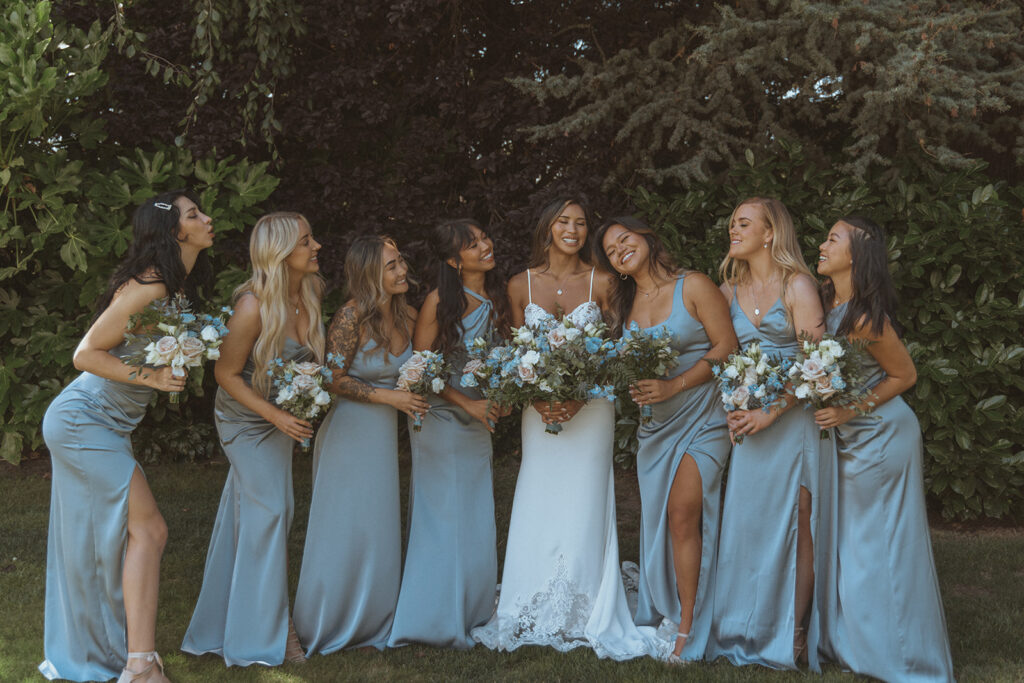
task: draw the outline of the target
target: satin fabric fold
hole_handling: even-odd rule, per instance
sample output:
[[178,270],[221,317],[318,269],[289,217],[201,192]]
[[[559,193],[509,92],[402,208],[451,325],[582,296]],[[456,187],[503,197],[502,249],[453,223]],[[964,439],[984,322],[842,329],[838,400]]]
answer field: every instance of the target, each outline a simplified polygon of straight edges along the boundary
[[[131,479],[138,464],[133,457],[131,433],[142,418],[155,391],[147,387],[113,381],[83,371],[52,401],[43,418],[42,433],[51,455],[52,481],[47,547],[44,640],[45,661],[38,666],[45,678],[79,681],[106,680],[118,676],[127,661],[126,622],[122,588],[123,561],[127,542],[128,499]],[[109,352],[119,358],[132,353],[135,348],[122,344]]]
[[[181,650],[196,655],[212,653],[222,656],[227,666],[280,665],[284,659],[288,627],[287,539],[293,516],[292,455],[295,442],[289,436],[218,388],[213,417],[225,453],[231,464],[220,501],[207,554],[202,587]],[[281,359],[300,362],[312,359],[312,351],[288,337]],[[250,357],[241,375],[248,385],[251,381],[254,364]]]
[[[838,454],[837,535],[832,557],[837,569],[837,582],[833,585],[837,610],[828,627],[827,637],[836,660],[844,668],[887,681],[952,681],[953,669],[944,614],[930,540],[923,480],[921,431],[915,414],[899,395],[876,408],[871,415],[855,417],[834,430]],[[885,378],[885,373],[869,354],[865,354],[866,386],[873,387]],[[826,327],[834,335],[847,308],[845,303],[829,312]]]
[[[430,411],[423,417],[421,431],[410,430],[412,470],[409,498],[409,536],[401,587],[389,643],[391,647],[417,642],[436,646],[463,649],[475,646],[469,630],[486,622],[493,609],[497,586],[497,558],[493,490],[491,434],[484,425],[455,405],[433,395],[429,397]],[[463,319],[463,341],[480,337],[491,340],[491,302],[465,290],[482,303]],[[473,399],[481,398],[479,391],[460,387],[461,370],[467,360],[464,350],[449,355],[453,371],[448,384]]]
[[[638,427],[637,473],[641,498],[640,573],[635,623],[658,628],[670,621],[669,637],[674,639],[681,619],[680,607],[667,510],[670,491],[683,457],[690,454],[698,468],[703,493],[701,523],[701,557],[693,619],[681,658],[685,660],[703,659],[711,627],[715,560],[717,554],[722,492],[722,476],[731,449],[725,417],[714,381],[683,390],[663,402],[652,404],[652,422]],[[671,344],[676,353],[677,365],[666,377],[675,377],[691,368],[712,348],[703,325],[689,314],[683,301],[684,275],[676,281],[670,315],[664,322],[646,329],[664,328],[671,336]]]
[[[367,646],[383,649],[387,644],[395,612],[401,580],[401,532],[398,461],[397,411],[389,405],[365,403],[338,397],[321,426],[314,445],[313,490],[303,556],[293,614],[296,630],[308,655]],[[412,355],[411,344],[398,357],[387,352],[369,353],[375,343],[370,341],[357,351],[347,374],[375,387],[394,389],[400,367]]]
[[[821,638],[823,615],[828,613],[830,559],[828,554],[833,530],[832,506],[835,487],[831,441],[821,441],[811,412],[798,405],[781,415],[769,428],[745,438],[733,448],[726,483],[715,585],[713,626],[708,646],[708,659],[724,656],[736,665],[756,664],[779,669],[798,669],[794,656],[795,598],[798,513],[800,487],[807,488],[812,498],[810,525],[814,548],[815,585],[808,616],[807,651],[810,670],[820,671],[819,642]],[[765,313],[758,329],[740,308],[734,293],[730,313],[741,347],[759,339],[762,351],[772,356],[791,357],[799,345],[781,298]]]

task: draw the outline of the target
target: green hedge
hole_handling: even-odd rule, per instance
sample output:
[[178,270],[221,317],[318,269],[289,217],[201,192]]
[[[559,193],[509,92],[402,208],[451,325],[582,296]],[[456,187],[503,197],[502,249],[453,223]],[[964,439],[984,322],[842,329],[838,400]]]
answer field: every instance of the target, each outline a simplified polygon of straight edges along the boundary
[[[129,242],[131,213],[142,200],[173,187],[192,187],[198,194],[219,235],[243,229],[258,217],[256,205],[266,199],[278,183],[262,165],[227,159],[195,159],[184,149],[127,150],[104,144],[104,129],[89,100],[108,80],[101,67],[112,38],[97,22],[87,32],[53,23],[49,3],[12,2],[5,9],[0,28],[0,81],[4,88],[0,103],[0,457],[17,464],[25,448],[41,447],[40,423],[47,405],[71,377],[71,354],[87,327],[95,301]],[[209,402],[195,401],[178,408],[161,403],[148,416],[147,440],[137,446],[143,459],[174,453],[193,457],[209,453],[216,443],[209,420]],[[218,290],[222,293],[238,279],[238,268],[219,267]],[[194,422],[192,413],[205,416]]]
[[[899,317],[906,327],[905,340],[918,369],[918,384],[905,396],[920,420],[925,439],[925,473],[928,492],[948,519],[1011,516],[1024,519],[1024,339],[1024,227],[1022,223],[1023,187],[990,182],[981,164],[970,170],[939,175],[921,170],[909,161],[861,183],[824,165],[806,160],[798,146],[781,143],[765,159],[748,152],[746,165],[731,172],[729,181],[694,185],[683,193],[659,194],[640,189],[631,194],[640,212],[656,227],[682,265],[717,276],[717,266],[727,247],[727,220],[734,205],[746,196],[763,195],[781,198],[794,216],[809,265],[817,261],[817,247],[833,223],[844,214],[863,213],[885,226],[889,234],[890,267],[900,299]],[[629,449],[629,416],[619,430],[619,447]]]

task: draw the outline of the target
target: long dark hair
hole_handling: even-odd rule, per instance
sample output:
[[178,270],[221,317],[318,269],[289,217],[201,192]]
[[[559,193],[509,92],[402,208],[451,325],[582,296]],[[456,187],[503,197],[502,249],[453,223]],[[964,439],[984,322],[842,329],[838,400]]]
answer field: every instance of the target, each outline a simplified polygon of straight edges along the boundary
[[583,195],[576,194],[557,197],[543,208],[539,215],[532,239],[531,252],[528,267],[538,267],[546,264],[548,260],[547,252],[552,242],[552,226],[567,206],[574,204],[578,205],[583,209],[588,231],[587,244],[579,253],[581,260],[588,265],[593,264],[593,241],[590,236],[589,232],[593,223],[588,201]]
[[212,274],[211,264],[205,250],[200,253],[191,272],[187,273],[181,258],[181,252],[177,237],[181,217],[179,207],[173,202],[183,196],[199,205],[198,198],[187,190],[174,190],[154,196],[139,206],[132,215],[133,238],[126,255],[111,277],[105,292],[98,300],[94,320],[108,307],[117,291],[127,282],[133,279],[142,284],[164,283],[168,296],[181,292],[196,306],[202,303],[201,296]]
[[[884,325],[887,319],[900,336],[904,330],[895,317],[897,297],[888,268],[887,243],[885,232],[880,226],[868,218],[860,216],[848,216],[838,220],[856,228],[850,232],[851,278],[852,294],[844,316],[837,330],[837,335],[848,335],[862,320],[866,323],[872,335],[881,335]],[[827,279],[820,290],[824,307],[827,312],[832,306],[835,295],[835,286],[831,279]]]
[[[615,225],[620,225],[631,232],[640,236],[646,241],[649,250],[648,265],[654,275],[658,275],[660,271],[667,275],[674,274],[679,268],[654,230],[642,220],[632,216],[612,217],[604,222],[596,231],[593,237],[593,250],[599,267],[610,273],[617,273],[603,247],[603,239],[608,230]],[[631,277],[621,277],[615,277],[610,299],[610,306],[613,317],[613,332],[619,333],[632,307],[636,293],[636,281]]]
[[[438,271],[436,280],[439,299],[437,314],[439,331],[434,343],[434,349],[446,355],[461,347],[464,328],[462,319],[468,306],[459,269],[448,264],[446,260],[454,258],[458,262],[459,252],[473,242],[473,226],[485,234],[487,233],[475,219],[463,218],[446,221],[435,227],[431,244],[433,253],[438,263]],[[493,324],[501,336],[507,334],[510,317],[504,278],[496,266],[486,273],[484,278],[485,292],[492,304]]]

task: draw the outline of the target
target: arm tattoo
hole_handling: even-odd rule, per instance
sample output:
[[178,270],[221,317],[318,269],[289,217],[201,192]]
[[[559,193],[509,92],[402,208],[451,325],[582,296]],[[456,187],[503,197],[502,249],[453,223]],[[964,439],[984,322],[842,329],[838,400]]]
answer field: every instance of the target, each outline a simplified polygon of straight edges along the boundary
[[345,357],[343,367],[334,373],[334,379],[329,388],[339,395],[357,401],[368,403],[374,391],[373,387],[347,374],[359,347],[359,330],[356,317],[356,309],[352,306],[345,306],[334,315],[329,326],[326,345],[329,352],[341,354]]

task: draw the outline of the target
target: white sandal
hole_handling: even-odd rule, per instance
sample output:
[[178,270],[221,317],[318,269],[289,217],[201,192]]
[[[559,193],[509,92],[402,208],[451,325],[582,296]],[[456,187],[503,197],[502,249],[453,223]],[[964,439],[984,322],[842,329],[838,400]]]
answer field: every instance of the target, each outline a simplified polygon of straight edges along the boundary
[[[675,665],[685,665],[690,663],[689,660],[683,660],[680,654],[675,654],[674,652],[669,654],[666,660],[667,663]],[[677,633],[675,640],[677,641],[681,638],[688,639],[690,634],[688,633]],[[685,649],[685,642],[684,647]]]
[[134,681],[148,681],[155,667],[159,667],[159,678],[154,679],[158,681],[169,681],[164,674],[164,666],[162,660],[156,651],[150,651],[148,652],[130,652],[126,655],[128,660],[135,659],[141,659],[148,663],[146,667],[140,671],[134,671],[126,667],[122,671],[116,683],[131,683]]

